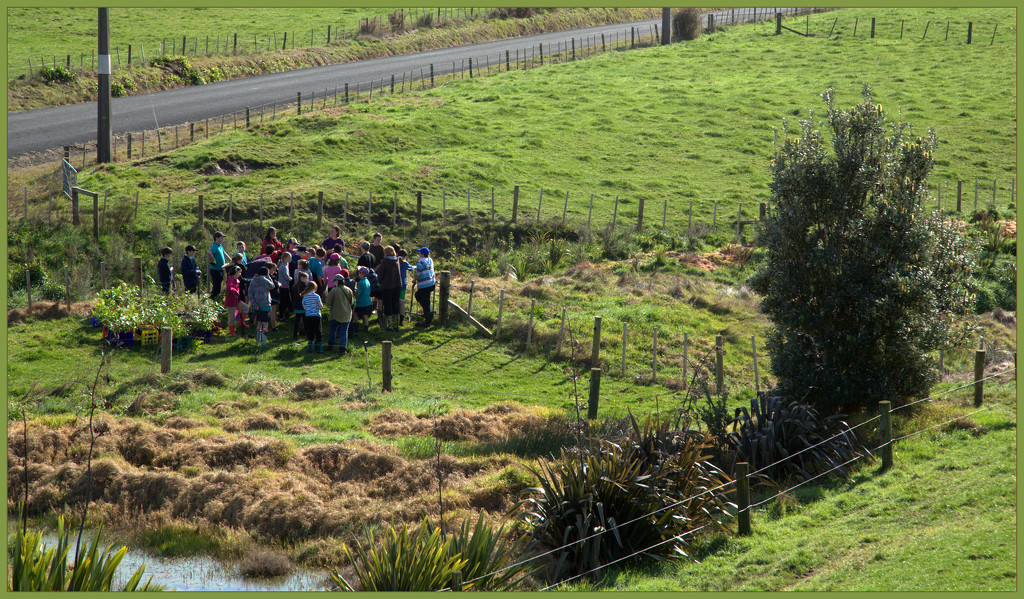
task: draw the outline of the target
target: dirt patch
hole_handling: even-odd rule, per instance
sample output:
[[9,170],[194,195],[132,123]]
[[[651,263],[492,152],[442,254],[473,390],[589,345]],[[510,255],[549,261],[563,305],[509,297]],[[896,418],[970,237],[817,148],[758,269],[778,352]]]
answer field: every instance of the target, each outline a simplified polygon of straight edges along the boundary
[[1015,221],[997,221],[996,223],[1000,228],[1000,235],[1009,238],[1015,238],[1016,234],[1017,227]]
[[147,391],[142,391],[126,408],[126,415],[154,414],[161,411],[175,410],[179,404],[177,397],[173,393],[166,391],[161,391],[154,393]]
[[246,176],[254,171],[279,166],[275,164],[249,160],[237,160],[221,159],[216,162],[209,164],[198,170],[198,174],[205,176]]
[[[73,317],[90,317],[96,303],[95,301],[79,302],[72,302],[70,311],[64,302],[44,301],[33,301],[31,316],[34,320],[52,320]],[[8,327],[24,322],[29,316],[28,307],[17,309],[8,311]]]
[[297,400],[322,400],[329,399],[336,396],[339,392],[339,388],[329,381],[325,380],[316,380],[305,378],[292,388],[291,393]]

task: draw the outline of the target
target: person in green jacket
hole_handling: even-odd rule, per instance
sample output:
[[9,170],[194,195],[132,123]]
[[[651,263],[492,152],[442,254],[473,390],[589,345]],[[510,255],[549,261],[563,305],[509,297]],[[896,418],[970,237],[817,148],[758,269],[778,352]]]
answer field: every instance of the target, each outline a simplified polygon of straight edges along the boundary
[[223,243],[225,240],[225,233],[218,231],[214,233],[214,241],[207,254],[212,287],[210,298],[215,299],[219,296],[224,278],[224,268],[228,260],[223,248]]
[[369,268],[360,265],[357,269],[357,283],[355,297],[355,314],[356,318],[362,320],[365,328],[368,332],[369,317],[373,309],[373,300],[370,294],[370,283],[368,278],[369,274]]
[[328,292],[326,304],[329,310],[329,326],[328,349],[332,349],[337,335],[339,347],[339,355],[343,356],[348,353],[347,349],[349,324],[352,318],[354,300],[352,290],[343,283],[348,274],[347,269],[342,269],[341,273],[334,275],[335,286]]

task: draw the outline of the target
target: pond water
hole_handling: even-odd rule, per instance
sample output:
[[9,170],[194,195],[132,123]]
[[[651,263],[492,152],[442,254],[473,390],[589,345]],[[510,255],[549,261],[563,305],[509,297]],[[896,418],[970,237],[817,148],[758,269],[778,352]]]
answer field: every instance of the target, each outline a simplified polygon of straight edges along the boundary
[[[167,590],[190,591],[305,591],[328,590],[329,580],[327,572],[297,568],[287,575],[270,579],[244,578],[239,574],[238,565],[227,565],[206,556],[182,558],[164,558],[152,556],[140,551],[129,548],[115,575],[113,588],[120,589],[138,566],[145,564],[144,583],[151,575],[155,584],[163,585]],[[47,534],[43,538],[43,544],[49,547],[57,544],[57,535]],[[82,537],[84,546],[87,539],[91,541],[96,533],[85,531]],[[109,542],[101,538],[102,546],[106,546]],[[72,549],[69,561],[74,558]]]

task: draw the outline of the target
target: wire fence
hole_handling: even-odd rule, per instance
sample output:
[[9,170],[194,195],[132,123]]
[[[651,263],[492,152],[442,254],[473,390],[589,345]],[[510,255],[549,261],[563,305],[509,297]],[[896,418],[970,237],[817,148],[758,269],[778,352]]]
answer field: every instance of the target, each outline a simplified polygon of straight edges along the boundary
[[[638,521],[655,516],[664,511],[684,505],[705,495],[738,486],[739,480],[733,480],[702,491],[689,497],[669,504],[611,528],[598,529],[580,538],[529,557],[509,565],[492,573],[467,580],[467,584],[483,579],[488,576],[518,568],[609,533],[618,534],[617,529]],[[919,434],[946,426],[956,421],[991,409],[990,405],[962,416],[958,416],[933,425],[928,426],[890,440],[884,440],[869,450],[867,455],[857,455],[852,458],[796,483],[746,507],[747,512],[753,510],[804,485],[819,479],[858,461],[866,459],[877,459],[876,454],[885,447]],[[581,573],[547,586],[541,590],[549,590],[597,572],[647,552],[667,543],[677,542],[684,537],[694,535],[707,528],[714,526],[716,522],[710,522],[684,533],[634,551]],[[799,455],[831,441],[837,434],[812,445],[799,452],[794,453],[772,464],[747,475],[748,479],[770,467],[794,459]],[[880,418],[878,416],[840,433],[845,434]],[[1007,373],[1010,369],[988,376],[985,380],[993,379]],[[936,394],[920,401],[932,400],[942,394]]]

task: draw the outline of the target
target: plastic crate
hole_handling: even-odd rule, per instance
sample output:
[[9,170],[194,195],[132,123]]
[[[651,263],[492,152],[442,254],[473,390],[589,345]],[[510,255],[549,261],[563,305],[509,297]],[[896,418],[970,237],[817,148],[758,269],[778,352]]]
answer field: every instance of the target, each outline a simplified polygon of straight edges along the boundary
[[94,327],[99,327],[103,326],[103,325],[99,320],[94,317],[96,316],[91,316],[91,326]]
[[173,340],[173,347],[174,351],[179,352],[184,352],[191,348],[193,339],[191,335],[184,335]]
[[115,348],[128,348],[133,346],[134,342],[134,332],[125,332],[123,333],[109,333],[107,339]]
[[192,336],[196,339],[202,340],[205,343],[211,343],[213,335],[213,331],[209,330],[197,330],[199,331],[194,331]]
[[142,346],[155,345],[159,342],[159,331],[154,328],[146,328],[141,330],[140,341]]

